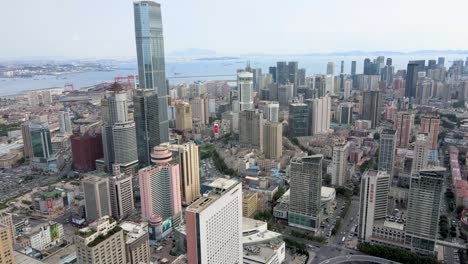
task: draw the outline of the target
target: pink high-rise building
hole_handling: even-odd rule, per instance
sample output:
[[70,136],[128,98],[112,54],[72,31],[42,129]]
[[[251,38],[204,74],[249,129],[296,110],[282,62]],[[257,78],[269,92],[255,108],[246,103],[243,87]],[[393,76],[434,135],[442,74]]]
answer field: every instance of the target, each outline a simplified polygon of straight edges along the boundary
[[182,206],[181,198],[179,165],[171,163],[172,157],[172,153],[164,146],[155,146],[151,155],[151,160],[154,165],[144,168],[139,171],[139,180],[141,199],[142,219],[148,219],[154,216],[160,216],[164,219],[166,219],[182,212]]
[[410,142],[412,129],[414,121],[414,114],[409,112],[398,112],[394,123],[394,130],[396,130],[397,138],[397,142],[396,140],[397,147],[402,148],[407,148]]

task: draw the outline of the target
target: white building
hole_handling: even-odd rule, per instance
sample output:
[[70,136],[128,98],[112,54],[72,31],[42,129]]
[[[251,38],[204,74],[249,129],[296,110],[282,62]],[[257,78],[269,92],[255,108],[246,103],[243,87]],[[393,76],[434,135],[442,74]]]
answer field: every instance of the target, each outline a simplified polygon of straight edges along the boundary
[[243,263],[242,230],[242,183],[226,180],[225,183],[220,185],[191,204],[187,209],[185,214],[186,224],[187,255],[188,263],[210,264],[227,263]]
[[239,100],[239,106],[240,104],[239,110],[241,111],[254,109],[253,100],[253,73],[243,71],[238,73],[237,84],[238,82]]
[[310,120],[309,122],[310,134],[313,135],[325,133],[329,131],[330,126],[330,122],[331,98],[328,96],[318,98],[305,100],[309,108],[309,116]]
[[348,179],[347,168],[349,153],[350,143],[343,140],[342,141],[336,142],[333,148],[332,160],[331,167],[331,175],[332,173],[331,181],[332,185],[337,186],[342,186],[346,183]]
[[58,116],[59,118],[60,133],[67,133],[71,134],[73,132],[72,130],[72,126],[70,118],[70,113],[65,111],[60,111]]
[[18,244],[25,246],[29,246],[35,249],[42,251],[48,248],[61,243],[64,238],[64,234],[63,225],[59,223],[55,223],[51,222],[52,223],[41,224],[43,225],[36,226],[29,230],[26,230],[22,237],[18,239]]
[[427,168],[428,162],[429,150],[429,146],[428,137],[424,134],[418,134],[416,138],[416,140],[414,152],[414,156],[412,164],[411,174],[415,174],[419,172],[421,170]]

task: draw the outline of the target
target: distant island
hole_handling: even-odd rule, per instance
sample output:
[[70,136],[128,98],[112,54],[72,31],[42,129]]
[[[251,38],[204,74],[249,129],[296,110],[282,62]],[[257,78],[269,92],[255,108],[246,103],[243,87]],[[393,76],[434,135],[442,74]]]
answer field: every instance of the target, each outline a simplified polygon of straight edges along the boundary
[[211,61],[228,60],[236,60],[241,58],[239,57],[235,57],[226,56],[222,57],[213,57],[197,58],[193,60],[204,61]]

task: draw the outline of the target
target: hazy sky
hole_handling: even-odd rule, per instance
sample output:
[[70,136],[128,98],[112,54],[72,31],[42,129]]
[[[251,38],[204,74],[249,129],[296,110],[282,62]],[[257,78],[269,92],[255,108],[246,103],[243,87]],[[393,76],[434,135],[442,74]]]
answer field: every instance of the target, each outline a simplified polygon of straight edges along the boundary
[[[466,17],[468,0],[389,0],[385,1],[367,0],[161,0],[162,8],[166,54],[190,48],[213,50],[221,54],[274,53],[282,54],[360,50],[371,51],[385,50],[406,51],[429,49],[468,49],[468,23]],[[87,57],[91,58],[134,57],[136,53],[135,48],[132,0],[0,0],[0,58],[37,57]]]

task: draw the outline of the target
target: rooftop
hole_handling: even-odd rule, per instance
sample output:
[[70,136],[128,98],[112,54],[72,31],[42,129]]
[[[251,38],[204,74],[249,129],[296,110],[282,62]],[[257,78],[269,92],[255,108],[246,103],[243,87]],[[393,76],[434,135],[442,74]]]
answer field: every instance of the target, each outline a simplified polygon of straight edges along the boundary
[[124,231],[126,235],[126,243],[129,244],[133,243],[136,240],[148,233],[147,232],[146,225],[142,223],[143,224],[140,224],[132,222],[123,222],[119,225]]
[[193,203],[188,207],[187,206],[187,211],[191,212],[195,212],[195,213],[203,211],[205,209],[211,204],[218,199],[226,192],[230,190],[236,186],[237,184],[241,184],[236,180],[232,180],[221,178],[219,178],[215,180],[215,184],[214,189],[205,194],[200,198]]

